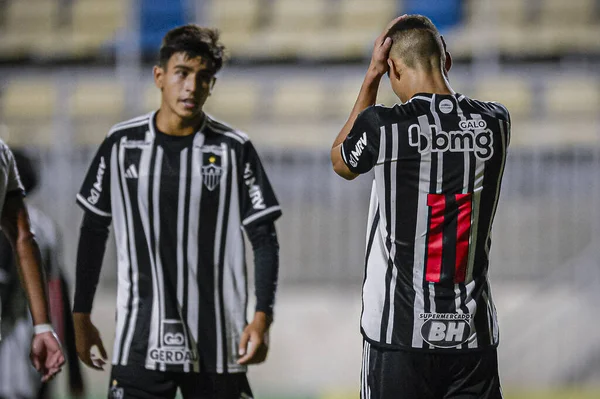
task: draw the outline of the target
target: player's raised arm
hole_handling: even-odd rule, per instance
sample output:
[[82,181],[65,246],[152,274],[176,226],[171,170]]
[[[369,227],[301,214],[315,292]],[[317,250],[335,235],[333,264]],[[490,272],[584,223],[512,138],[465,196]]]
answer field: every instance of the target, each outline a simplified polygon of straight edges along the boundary
[[367,108],[375,104],[381,78],[388,72],[388,57],[392,41],[387,35],[390,28],[405,16],[400,16],[389,23],[383,32],[375,41],[370,64],[368,68],[356,101],[348,119],[337,136],[333,143],[331,151],[331,159],[334,171],[339,175],[347,180],[351,180],[357,177],[358,173],[351,171],[344,159],[342,152],[342,144],[346,139],[353,127],[359,114]]

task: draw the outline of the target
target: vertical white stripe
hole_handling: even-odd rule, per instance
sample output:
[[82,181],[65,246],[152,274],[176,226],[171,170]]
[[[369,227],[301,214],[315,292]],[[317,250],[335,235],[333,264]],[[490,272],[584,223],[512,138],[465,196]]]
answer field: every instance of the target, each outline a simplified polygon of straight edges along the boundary
[[473,280],[465,284],[466,296],[467,301],[465,304],[468,310],[468,313],[473,316],[469,322],[471,329],[471,337],[468,342],[468,348],[478,348],[478,343],[476,327],[473,318],[475,315],[477,307],[477,303],[473,297],[473,292],[477,286],[476,281]]
[[123,177],[119,173],[119,161],[121,158],[121,154],[117,154],[117,147],[115,144],[111,151],[111,162],[110,167],[111,177],[110,181],[112,210],[117,253],[118,269],[117,304],[117,315],[115,337],[112,362],[114,364],[118,364],[121,356],[120,349],[122,343],[126,320],[129,315],[127,306],[129,299],[129,289],[132,283],[129,278],[129,269],[134,266],[130,264],[129,251],[128,232],[126,222],[126,212],[125,207],[130,204],[124,202],[121,196],[121,192],[120,183],[125,183]]
[[214,253],[214,289],[215,311],[216,341],[217,350],[216,363],[216,369],[218,373],[224,372],[223,367],[223,357],[226,355],[223,353],[222,340],[223,326],[221,323],[221,310],[220,295],[219,278],[221,271],[219,270],[220,256],[220,251],[221,245],[227,245],[221,242],[223,227],[224,215],[226,211],[225,207],[227,176],[229,161],[229,155],[226,144],[221,143],[222,154],[221,161],[221,166],[223,171],[221,175],[219,203],[216,226]]
[[231,175],[230,206],[225,210],[229,212],[226,239],[225,258],[223,262],[223,293],[225,313],[226,335],[229,341],[227,346],[229,349],[227,354],[228,373],[247,369],[237,364],[237,350],[243,329],[246,323],[246,313],[247,292],[245,264],[245,253],[243,233],[241,229],[241,220],[238,190],[238,173],[235,152],[231,148],[229,159],[229,171]]
[[[431,151],[426,151],[421,154],[419,177],[419,186],[417,212],[416,219],[413,274],[413,289],[415,293],[414,309],[413,318],[413,332],[412,347],[422,347],[423,341],[420,333],[423,322],[420,318],[420,314],[424,312],[424,299],[423,284],[424,260],[425,254],[428,217],[427,196],[429,192],[431,165]],[[426,115],[418,117],[419,124],[423,132],[430,131],[429,122]]]
[[366,391],[367,381],[366,377],[367,373],[366,365],[367,353],[367,342],[366,339],[363,343],[362,363],[361,376],[361,399],[366,399]]
[[[160,346],[162,346],[162,340],[164,336],[164,322],[166,309],[165,304],[164,281],[163,268],[160,249],[160,234],[161,230],[160,226],[160,193],[163,151],[162,147],[158,146],[156,152],[152,192],[153,204],[153,224],[155,243],[155,253],[156,283],[159,292],[154,292],[154,296],[158,295],[159,313],[159,334]],[[160,362],[160,368],[162,371],[166,370],[166,366],[164,362]]]
[[[469,239],[469,251],[465,283],[469,283],[473,278],[473,271],[475,259],[475,252],[477,245],[478,227],[479,221],[480,203],[481,195],[483,188],[485,169],[485,162],[478,157],[475,157],[475,172],[472,199],[471,229],[471,233]],[[474,119],[481,119],[481,115],[477,114],[473,114],[470,116]]]
[[[188,287],[187,304],[187,322],[193,341],[190,345],[196,353],[196,345],[198,341],[199,321],[198,305],[199,301],[199,295],[197,279],[198,271],[198,236],[200,221],[200,207],[201,203],[203,178],[202,173],[202,155],[201,148],[204,141],[204,135],[197,132],[191,155],[191,182],[190,186],[188,215],[187,250],[188,273],[187,280]],[[199,363],[195,361],[194,368],[195,372],[199,371]]]
[[[143,147],[141,153],[138,183],[138,202],[139,212],[146,240],[150,262],[150,267],[152,274],[152,279],[153,293],[151,319],[150,322],[148,348],[157,348],[159,343],[158,329],[157,328],[160,322],[159,310],[159,303],[155,260],[151,251],[151,228],[149,218],[149,183],[151,169],[150,164],[153,150],[153,146]],[[155,369],[157,364],[147,354],[146,363],[147,367]]]
[[367,356],[366,375],[366,388],[367,398],[370,399],[371,397],[371,390],[369,385],[369,381],[370,361],[370,352],[371,348],[369,342],[366,343],[367,347],[367,352],[366,350]]
[[398,128],[398,124],[393,124],[391,137],[392,145],[392,159],[389,163],[390,169],[390,186],[389,190],[390,196],[390,238],[390,249],[389,260],[392,265],[392,275],[390,283],[389,298],[389,315],[386,336],[386,342],[391,344],[394,324],[396,287],[397,277],[397,268],[395,263],[396,247],[396,205],[397,195],[396,191],[397,169],[398,149],[399,145]]
[[[443,151],[438,151],[440,152],[436,152],[437,156],[437,172],[436,191],[437,195],[442,193],[443,185]],[[432,96],[430,109],[434,119],[434,123],[436,127],[436,131],[439,133],[442,129],[440,119],[436,109],[436,96],[434,93]],[[431,144],[433,148],[433,138],[430,134]]]
[[383,241],[386,234],[386,219],[384,165],[386,149],[386,140],[385,127],[380,127],[380,136],[379,157],[374,170],[375,178],[371,194],[369,216],[370,218],[367,231],[367,241],[369,236],[375,214],[378,208],[380,217],[370,256],[367,263],[365,282],[363,286],[363,312],[361,323],[366,335],[372,339],[379,340],[381,335],[381,330],[383,307],[386,283],[385,276],[387,265],[387,251]]
[[184,270],[184,260],[185,256],[184,251],[184,231],[185,201],[187,174],[187,160],[188,148],[185,148],[180,155],[180,176],[179,183],[178,204],[177,227],[177,297],[179,309],[183,304],[183,292],[184,278],[183,274]]
[[[383,239],[385,232],[381,230],[382,212],[379,202],[376,185],[379,183],[374,180],[371,192],[370,206],[367,227],[367,245],[372,228],[376,229],[370,254],[368,259],[366,259],[367,266],[365,279],[362,291],[362,305],[361,326],[368,337],[378,340],[381,334],[382,316],[385,288],[385,276],[387,265],[387,258]],[[376,213],[379,208],[379,220],[378,224],[374,226]],[[378,165],[375,170],[383,168],[383,165]]]
[[[177,229],[177,306],[181,319],[181,309],[184,304],[184,300],[183,296],[184,292],[184,273],[185,269],[184,264],[185,260],[184,245],[185,236],[184,227],[184,220],[186,212],[185,206],[187,174],[187,162],[188,148],[184,148],[180,154],[180,174],[178,200]],[[183,328],[186,341],[189,345],[190,341],[189,333],[187,328]],[[184,363],[184,372],[189,372],[190,370],[189,363]]]
[[[128,244],[130,249],[132,276],[132,291],[133,295],[132,302],[132,312],[129,319],[128,332],[123,348],[123,352],[121,355],[121,364],[126,365],[136,326],[139,303],[139,292],[138,288],[139,272],[137,256],[137,250],[135,242],[135,233],[133,223],[133,214],[131,204],[135,199],[130,198],[125,175],[117,174],[121,178],[121,182],[124,189],[125,209],[129,222],[126,237],[124,237],[122,242],[129,240]],[[125,171],[125,148],[120,147],[119,162],[121,166],[121,170]],[[125,251],[124,256],[128,255]],[[126,140],[125,136],[122,141]],[[117,230],[115,227],[115,235]],[[118,201],[111,201],[114,203]],[[122,231],[126,231],[124,228]]]

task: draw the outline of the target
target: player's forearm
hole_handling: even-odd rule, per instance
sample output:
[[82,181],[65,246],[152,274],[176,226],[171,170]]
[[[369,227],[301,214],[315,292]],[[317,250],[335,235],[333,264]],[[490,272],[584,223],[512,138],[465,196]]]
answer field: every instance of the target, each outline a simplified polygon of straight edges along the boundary
[[30,232],[21,232],[15,241],[15,252],[21,280],[29,302],[31,315],[34,325],[50,323],[48,309],[47,294],[43,268],[41,266],[41,258],[39,248],[33,234]]
[[267,317],[272,317],[274,307],[278,276],[279,264],[279,246],[275,228],[273,221],[252,226],[247,228],[247,234],[252,245],[254,254],[255,270],[256,313],[263,312]]
[[110,220],[104,220],[99,217],[86,212],[81,225],[77,256],[75,293],[73,307],[73,313],[91,313],[94,297],[99,280],[109,232],[108,227]]
[[370,66],[363,81],[359,94],[349,117],[347,121],[336,138],[331,148],[334,149],[340,145],[346,138],[350,132],[359,114],[368,107],[376,104],[377,96],[379,85],[382,75]]

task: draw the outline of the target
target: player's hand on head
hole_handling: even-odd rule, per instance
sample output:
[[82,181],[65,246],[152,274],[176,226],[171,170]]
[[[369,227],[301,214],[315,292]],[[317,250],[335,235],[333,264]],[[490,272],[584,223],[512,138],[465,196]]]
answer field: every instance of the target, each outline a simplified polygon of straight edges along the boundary
[[270,323],[269,319],[264,313],[258,312],[253,321],[244,329],[239,346],[239,356],[238,363],[243,365],[258,364],[265,361],[268,353],[268,331]]
[[[107,358],[107,354],[103,344],[102,340],[98,331],[91,321],[89,314],[83,313],[74,313],[73,315],[77,353],[80,360],[89,367],[98,370],[104,370],[103,366],[106,364]],[[96,347],[99,353],[99,356],[92,352],[93,347]]]
[[387,37],[389,30],[399,21],[407,15],[403,15],[396,18],[389,23],[381,34],[375,41],[371,60],[370,69],[372,69],[381,76],[388,72],[389,67],[387,61],[392,43],[391,38]]
[[50,331],[45,332],[34,335],[31,346],[30,357],[32,363],[35,369],[42,374],[42,382],[46,382],[53,378],[56,374],[60,372],[62,367],[65,362],[65,358],[61,346],[55,333]]

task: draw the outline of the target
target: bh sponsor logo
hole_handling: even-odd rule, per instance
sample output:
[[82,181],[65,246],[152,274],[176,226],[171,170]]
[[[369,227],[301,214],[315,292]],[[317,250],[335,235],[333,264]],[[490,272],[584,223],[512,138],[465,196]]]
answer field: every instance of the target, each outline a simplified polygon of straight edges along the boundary
[[104,157],[101,157],[96,176],[96,180],[92,187],[90,191],[90,195],[87,199],[90,204],[95,205],[99,200],[103,188],[102,184],[103,180],[103,177],[105,173],[106,165]]
[[420,153],[433,152],[474,152],[475,156],[482,160],[487,160],[491,158],[493,154],[493,135],[491,130],[487,128],[487,123],[482,119],[474,119],[470,120],[459,121],[459,130],[445,132],[435,125],[429,125],[425,132],[419,124],[413,124],[409,127],[408,132],[409,145],[417,148]]
[[356,167],[358,165],[358,161],[363,152],[366,147],[367,143],[367,136],[366,132],[364,132],[360,139],[359,139],[355,145],[354,149],[350,152],[349,158],[348,160],[352,167]]
[[262,210],[266,208],[262,191],[260,187],[257,183],[257,179],[253,170],[250,163],[246,163],[243,176],[248,192],[251,201],[252,207],[256,210]]
[[436,348],[453,348],[463,344],[468,341],[471,335],[471,328],[470,321],[472,316],[468,314],[444,314],[422,313],[419,318],[424,321],[421,330],[421,335],[424,341]]

